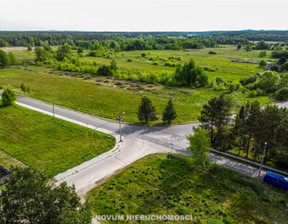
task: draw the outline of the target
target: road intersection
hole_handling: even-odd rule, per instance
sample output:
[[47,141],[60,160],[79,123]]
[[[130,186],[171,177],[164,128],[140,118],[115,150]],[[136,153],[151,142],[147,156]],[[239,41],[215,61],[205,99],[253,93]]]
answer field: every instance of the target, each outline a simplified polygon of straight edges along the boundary
[[[151,127],[122,124],[122,142],[120,142],[119,129],[119,124],[114,122],[105,120],[89,115],[67,109],[58,107],[54,107],[54,113],[51,105],[29,98],[19,96],[17,102],[18,105],[50,115],[86,127],[112,135],[116,138],[116,145],[113,149],[78,166],[72,168],[55,176],[56,186],[65,180],[69,186],[75,185],[76,191],[83,200],[88,192],[113,174],[145,156],[156,153],[166,153],[171,152],[176,153],[187,154],[186,148],[188,144],[186,137],[187,134],[192,133],[193,127],[198,126],[200,123],[195,123],[175,126]],[[258,169],[240,163],[214,154],[210,154],[210,161],[215,162],[243,173],[255,177]],[[261,175],[265,174],[264,170]]]

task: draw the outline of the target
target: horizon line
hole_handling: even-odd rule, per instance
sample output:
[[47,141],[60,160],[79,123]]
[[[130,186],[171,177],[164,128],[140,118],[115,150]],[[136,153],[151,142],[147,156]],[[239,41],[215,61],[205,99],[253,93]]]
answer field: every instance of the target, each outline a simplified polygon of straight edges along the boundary
[[46,29],[40,30],[41,29],[37,30],[0,30],[0,32],[93,32],[98,33],[96,32],[107,33],[134,33],[132,32],[139,33],[161,33],[159,32],[166,33],[170,32],[175,33],[190,33],[188,32],[194,33],[213,32],[245,32],[252,31],[263,32],[282,31],[284,32],[288,30],[274,29],[242,29],[236,30],[238,29],[232,30],[204,30],[200,31],[186,30],[181,30],[177,31],[173,30],[165,30],[161,31],[157,30],[147,30],[143,31],[139,30],[122,30],[124,31],[116,30],[69,30],[44,30]]

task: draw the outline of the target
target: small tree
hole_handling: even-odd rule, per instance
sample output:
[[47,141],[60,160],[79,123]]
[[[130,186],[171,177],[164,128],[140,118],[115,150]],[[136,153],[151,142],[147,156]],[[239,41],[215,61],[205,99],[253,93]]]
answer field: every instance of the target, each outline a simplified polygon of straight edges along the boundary
[[8,64],[10,65],[14,65],[18,64],[18,61],[14,54],[11,52],[9,52],[7,56],[8,56]]
[[97,75],[100,76],[107,76],[111,75],[111,71],[110,67],[106,65],[103,65],[99,67],[97,71]]
[[265,60],[261,60],[259,63],[259,65],[261,68],[265,68],[267,66],[267,62]]
[[190,145],[187,149],[188,151],[192,152],[193,156],[194,163],[197,165],[202,166],[203,164],[203,168],[205,168],[205,164],[208,163],[208,154],[211,146],[210,145],[210,140],[208,136],[208,131],[204,130],[199,127],[194,129],[194,135],[191,134],[187,136],[188,141],[189,139]]
[[266,57],[267,54],[266,51],[261,51],[259,54],[260,59],[261,58]]
[[2,92],[2,102],[3,106],[8,106],[13,104],[14,102],[15,100],[16,102],[17,97],[14,91],[13,91],[8,88]]
[[167,104],[167,105],[164,110],[162,114],[163,118],[163,121],[169,123],[167,124],[171,124],[171,123],[177,116],[176,111],[173,104],[172,99],[170,99]]
[[3,68],[9,64],[9,60],[7,55],[6,52],[1,49],[0,50],[0,66]]
[[118,68],[117,65],[116,61],[113,59],[112,60],[110,63],[110,68],[111,70],[116,72]]
[[237,45],[237,50],[240,50],[242,47],[242,45],[240,44]]
[[32,48],[30,44],[27,46],[27,51],[30,52],[32,51]]
[[251,44],[247,44],[249,45],[246,45],[245,49],[248,53],[248,51],[252,51],[252,47]]
[[138,119],[142,122],[144,121],[146,125],[149,121],[153,121],[157,119],[156,114],[155,108],[150,100],[150,99],[145,96],[141,98],[143,99],[142,100],[137,113]]

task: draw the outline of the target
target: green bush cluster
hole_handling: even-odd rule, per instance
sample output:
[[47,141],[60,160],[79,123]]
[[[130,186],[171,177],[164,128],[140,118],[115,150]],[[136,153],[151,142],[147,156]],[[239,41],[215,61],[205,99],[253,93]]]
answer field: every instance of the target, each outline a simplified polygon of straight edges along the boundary
[[250,90],[249,97],[261,96],[266,95],[270,93],[275,93],[274,96],[277,100],[284,100],[285,98],[286,91],[286,87],[288,87],[288,73],[285,73],[281,78],[278,73],[271,71],[267,71],[260,76],[254,75],[240,81],[240,82],[246,89]]

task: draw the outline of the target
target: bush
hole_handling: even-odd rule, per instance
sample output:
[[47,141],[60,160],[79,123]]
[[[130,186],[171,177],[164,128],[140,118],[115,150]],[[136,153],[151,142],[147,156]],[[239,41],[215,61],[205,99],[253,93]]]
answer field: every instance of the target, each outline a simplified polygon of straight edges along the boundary
[[256,86],[261,89],[267,92],[274,92],[276,87],[276,83],[277,83],[279,79],[279,75],[277,73],[273,72],[264,72],[261,77],[257,80],[257,83],[255,83]]
[[210,54],[216,55],[217,53],[213,51],[209,51],[209,55]]
[[16,102],[17,97],[14,91],[13,91],[8,88],[2,92],[2,102],[3,106],[8,106],[13,104],[14,102],[15,100]]
[[261,51],[259,54],[260,59],[261,58],[266,57],[267,54],[266,51]]
[[282,88],[275,93],[275,97],[276,99],[281,101],[288,100],[288,87],[283,87],[285,88]]
[[127,62],[132,62],[132,59],[127,59]]
[[97,72],[97,75],[100,76],[107,76],[111,75],[111,72],[109,66],[103,65],[101,66],[100,66]]
[[244,85],[245,86],[249,84],[253,83],[257,81],[258,77],[257,75],[251,75],[251,76],[245,79],[240,81],[240,83]]
[[261,60],[259,63],[259,65],[261,68],[265,68],[267,66],[267,62],[265,60]]
[[25,93],[27,91],[27,87],[22,83],[20,87],[23,92]]
[[204,66],[203,68],[205,71],[216,72],[217,69],[213,68],[214,67]]
[[217,85],[222,85],[220,84],[226,85],[226,82],[220,77],[216,77],[215,82],[216,80]]

